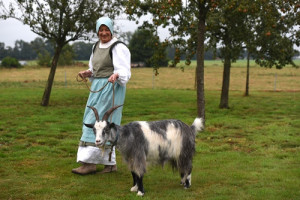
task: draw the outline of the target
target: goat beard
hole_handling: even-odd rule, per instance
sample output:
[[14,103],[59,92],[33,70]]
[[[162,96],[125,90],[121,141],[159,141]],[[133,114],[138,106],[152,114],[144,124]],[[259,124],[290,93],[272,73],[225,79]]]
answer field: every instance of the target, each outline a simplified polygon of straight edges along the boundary
[[107,141],[103,143],[105,144],[103,145],[99,145],[95,146],[98,147],[101,151],[101,156],[104,157],[105,152],[107,149],[111,149],[111,146],[108,144],[107,146]]
[[97,145],[97,146],[101,151],[101,156],[104,157],[105,149],[105,145]]
[[102,152],[102,157],[104,157],[105,152],[105,148],[106,147],[102,146],[100,148]]

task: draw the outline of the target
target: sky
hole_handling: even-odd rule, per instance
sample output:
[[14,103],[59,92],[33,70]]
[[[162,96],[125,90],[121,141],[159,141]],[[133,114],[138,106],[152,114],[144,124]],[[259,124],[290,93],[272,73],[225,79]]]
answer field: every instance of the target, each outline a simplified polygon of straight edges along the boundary
[[[5,43],[5,47],[9,46],[14,48],[15,44],[15,40],[22,40],[26,42],[30,42],[34,40],[37,37],[41,37],[31,31],[29,26],[25,25],[21,22],[15,19],[8,19],[6,20],[0,19],[0,42]],[[137,25],[135,22],[123,19],[119,20],[115,20],[115,27],[119,27],[119,29],[123,32],[133,32],[137,29],[140,24]],[[160,29],[159,31],[159,35],[161,39],[162,40],[166,38],[169,34],[167,30]],[[294,47],[299,51],[300,51],[300,47]],[[145,20],[146,19],[142,19],[141,22]]]
[[[5,43],[5,47],[9,46],[14,48],[15,44],[15,40],[22,40],[26,42],[30,42],[34,40],[36,37],[40,37],[40,36],[31,31],[29,26],[25,25],[21,22],[15,19],[7,19],[6,20],[0,19],[0,42]],[[148,18],[142,18],[140,24],[136,24],[134,21],[130,21],[123,18],[114,21],[115,25],[115,29],[117,28],[123,32],[134,32],[142,22]],[[158,30],[161,40],[166,38],[169,34],[167,30],[161,28]]]
[[[5,44],[6,48],[7,46],[14,47],[15,45],[15,41],[18,40],[22,40],[26,42],[30,42],[34,40],[36,37],[41,37],[31,31],[29,26],[25,25],[21,22],[15,19],[9,19],[5,19],[7,20],[0,19],[0,42],[6,43]],[[143,17],[140,20],[140,24],[136,24],[136,23],[132,21],[126,20],[126,15],[122,15],[118,17],[117,16],[118,20],[114,20],[115,25],[115,29],[117,28],[123,32],[134,32],[143,21],[148,20],[151,18],[149,16]],[[167,30],[159,29],[158,31],[161,39],[165,39],[169,34]],[[6,0],[3,2],[5,7],[8,7],[9,3],[14,2],[11,0]]]
[[[31,31],[29,26],[25,25],[21,22],[15,19],[11,19],[3,20],[1,18],[0,23],[0,42],[5,43],[6,48],[7,46],[14,47],[16,39],[17,40],[22,40],[26,42],[30,42],[34,40],[37,37],[41,37]],[[137,29],[138,25],[134,22],[126,20],[116,20],[114,25],[119,26],[123,33],[124,32],[129,32],[127,31],[133,32]]]
[[16,40],[22,40],[28,42],[32,41],[33,40],[38,36],[30,30],[29,26],[24,25],[20,22],[18,20],[12,19],[8,19],[6,20],[0,20],[0,42],[1,42],[5,43],[5,47],[6,46],[14,47],[14,44]]
[[[29,26],[25,25],[21,22],[15,19],[10,18],[5,20],[1,19],[0,20],[0,42],[6,43],[5,44],[6,48],[7,46],[14,47],[15,45],[15,41],[18,40],[22,40],[26,42],[30,42],[34,40],[37,37],[41,37],[31,31]],[[134,21],[124,20],[126,18],[122,16],[120,16],[120,20],[115,20],[115,28],[120,26],[121,31],[124,32],[134,32],[137,28],[138,26]],[[8,7],[9,3],[13,2],[11,1],[13,0],[6,0],[3,2],[4,6]]]

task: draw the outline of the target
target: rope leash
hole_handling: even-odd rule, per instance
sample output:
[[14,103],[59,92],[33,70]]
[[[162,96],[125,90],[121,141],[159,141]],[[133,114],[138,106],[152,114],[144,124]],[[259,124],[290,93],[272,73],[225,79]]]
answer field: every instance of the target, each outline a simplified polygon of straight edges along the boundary
[[113,148],[116,144],[119,137],[119,131],[117,128],[116,138],[112,145],[111,146],[110,152],[109,155],[109,162],[111,162],[112,152],[113,152]]
[[[107,82],[103,87],[96,91],[92,91],[88,85],[87,82],[89,81],[87,79],[80,76],[79,77],[79,73],[76,77],[77,82],[84,82],[86,86],[90,92],[95,93],[102,91],[107,85],[109,82],[108,80]],[[78,77],[82,78],[81,79],[80,81]]]
[[[84,78],[80,76],[78,75],[80,74],[77,74],[76,78],[77,82],[84,82],[89,91],[93,93],[96,93],[101,91],[108,85],[109,81],[107,81],[107,83],[101,88],[99,90],[93,91],[91,89],[88,85],[87,83],[88,81],[84,76]],[[114,107],[115,91],[114,92],[115,88],[115,83],[111,83],[113,84],[113,94],[112,103],[112,107]],[[111,123],[112,119],[113,112],[110,117],[110,121]],[[80,81],[79,76],[81,79]]]

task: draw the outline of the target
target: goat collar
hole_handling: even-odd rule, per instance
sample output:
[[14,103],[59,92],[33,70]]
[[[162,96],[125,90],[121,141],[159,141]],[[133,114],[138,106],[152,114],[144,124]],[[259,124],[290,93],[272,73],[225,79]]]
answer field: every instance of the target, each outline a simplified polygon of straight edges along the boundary
[[117,129],[116,133],[116,137],[114,142],[112,143],[112,147],[116,145],[117,142],[119,137],[119,132],[118,128],[115,129]]
[[111,150],[109,154],[109,162],[111,162],[111,158],[113,150],[113,148],[116,144],[118,140],[119,136],[119,132],[118,128],[115,129],[117,129],[115,141],[113,142],[111,146]]

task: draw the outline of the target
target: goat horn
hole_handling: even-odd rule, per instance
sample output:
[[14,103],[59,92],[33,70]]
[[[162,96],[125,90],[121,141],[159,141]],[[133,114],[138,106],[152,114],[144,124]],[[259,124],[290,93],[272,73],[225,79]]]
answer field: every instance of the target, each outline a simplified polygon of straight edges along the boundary
[[122,106],[124,105],[117,105],[119,106],[115,106],[109,109],[104,115],[102,119],[102,121],[107,121],[110,115],[111,115],[113,111]]
[[101,121],[99,119],[99,115],[97,110],[95,110],[97,109],[91,106],[86,106],[92,109],[95,115],[96,119],[97,122]]

